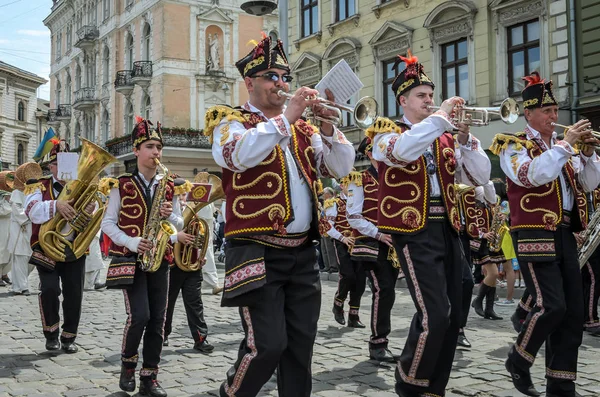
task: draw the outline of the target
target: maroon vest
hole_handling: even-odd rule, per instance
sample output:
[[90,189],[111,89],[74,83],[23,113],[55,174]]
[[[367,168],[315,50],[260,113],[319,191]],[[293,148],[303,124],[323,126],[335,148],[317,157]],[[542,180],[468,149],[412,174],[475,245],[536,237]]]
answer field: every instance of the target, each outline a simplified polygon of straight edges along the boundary
[[592,193],[592,200],[593,210],[596,210],[600,204],[600,188],[596,188]]
[[[285,227],[293,220],[293,216],[287,167],[285,161],[285,153],[278,144],[269,155],[258,165],[243,172],[235,172],[223,167],[223,186],[226,196],[226,212],[225,237],[231,237],[281,233],[285,234]],[[298,120],[292,127],[292,134],[289,147],[302,176],[311,188],[314,209],[313,214],[317,217],[317,210],[316,203],[318,203],[316,161],[311,143],[311,136],[314,132],[314,128],[302,120]],[[254,128],[257,124],[266,120],[256,114],[243,109],[236,109],[246,120],[243,124],[246,129]],[[223,150],[224,157],[233,152],[238,141],[234,140],[224,145]]]
[[[414,234],[426,228],[429,209],[429,201],[430,189],[425,158],[422,156],[413,162],[400,167],[390,167],[383,162],[379,162],[379,179],[382,183],[379,189],[379,199],[378,226],[379,230],[390,233],[403,234]],[[437,165],[437,176],[441,191],[442,198],[448,218],[452,226],[456,231],[460,230],[460,217],[456,203],[456,196],[454,178],[456,163],[454,151],[455,143],[452,135],[447,132],[434,141],[434,154]],[[404,133],[408,128],[405,124],[399,125]],[[393,147],[391,140],[389,146]]]
[[336,199],[337,215],[334,221],[334,225],[335,229],[341,233],[344,237],[348,237],[352,235],[352,229],[347,219],[346,204],[346,200],[339,197]]
[[[378,219],[377,217],[379,181],[377,177],[375,176],[367,169],[361,173],[362,186],[364,199],[363,201],[362,216],[367,220],[377,226],[378,224]],[[353,237],[359,237],[363,235],[357,230],[353,228]]]
[[460,198],[463,209],[463,214],[465,221],[465,231],[471,238],[480,239],[479,232],[485,233],[489,231],[491,217],[491,213],[488,207],[483,205],[475,200],[475,190],[473,189],[462,194]]
[[[540,230],[555,231],[563,218],[562,195],[558,177],[553,181],[537,187],[532,186],[526,187],[519,186],[507,177],[507,190],[509,199],[511,223],[511,230]],[[576,179],[571,159],[570,158],[563,168],[563,172],[574,194],[577,211],[577,215],[581,224],[573,223],[575,230],[586,227],[588,216],[587,201],[584,193]],[[538,141],[532,138],[533,145],[528,149],[528,154],[532,159],[542,154],[544,150]],[[524,132],[515,136],[522,140],[527,140],[527,136]],[[522,166],[521,172],[528,172]]]

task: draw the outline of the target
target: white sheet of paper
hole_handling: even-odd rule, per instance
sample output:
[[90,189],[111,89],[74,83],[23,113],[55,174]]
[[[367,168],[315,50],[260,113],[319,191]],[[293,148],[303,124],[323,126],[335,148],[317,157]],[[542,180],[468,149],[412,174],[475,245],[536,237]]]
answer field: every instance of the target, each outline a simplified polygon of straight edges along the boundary
[[335,102],[339,104],[344,104],[363,87],[363,84],[344,59],[342,59],[333,67],[328,72],[315,87],[319,92],[321,97],[326,98],[325,89],[331,90],[335,98]]
[[58,179],[67,181],[77,179],[78,177],[77,172],[77,168],[79,157],[79,153],[61,152],[57,154],[58,170]]

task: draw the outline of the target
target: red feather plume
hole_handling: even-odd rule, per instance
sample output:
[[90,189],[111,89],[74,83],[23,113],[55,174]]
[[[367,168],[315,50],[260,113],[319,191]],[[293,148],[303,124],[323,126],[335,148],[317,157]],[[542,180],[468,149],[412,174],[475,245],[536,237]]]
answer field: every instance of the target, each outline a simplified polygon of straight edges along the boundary
[[61,142],[60,141],[60,140],[56,138],[51,138],[50,141],[53,145],[55,145]]
[[407,50],[407,57],[404,57],[400,55],[398,55],[398,58],[408,66],[409,65],[418,63],[418,57],[413,55],[410,50]]
[[136,124],[141,122],[144,121],[143,117],[139,116],[135,116],[135,118]]
[[533,85],[542,83],[543,84],[545,80],[541,78],[538,72],[536,71],[535,71],[530,74],[532,75],[522,77],[523,81],[527,82],[526,88]]

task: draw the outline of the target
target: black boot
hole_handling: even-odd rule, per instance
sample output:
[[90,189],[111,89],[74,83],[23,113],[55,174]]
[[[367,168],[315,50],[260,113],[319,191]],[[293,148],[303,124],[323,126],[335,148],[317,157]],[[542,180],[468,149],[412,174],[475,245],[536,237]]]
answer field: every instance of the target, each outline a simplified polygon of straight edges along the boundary
[[530,374],[528,370],[526,371],[521,369],[515,366],[508,358],[505,363],[505,367],[509,373],[512,379],[513,384],[518,391],[528,396],[538,397],[542,394],[536,390],[532,382]]
[[343,308],[335,304],[333,306],[332,313],[333,311],[335,321],[339,323],[341,325],[345,325],[346,323],[344,316],[344,313]]
[[467,348],[471,348],[472,346],[465,334],[464,331],[460,331],[458,336],[457,345],[460,346]]
[[487,293],[487,292],[490,287],[485,284],[482,282],[479,287],[478,294],[476,298],[473,301],[471,306],[472,306],[477,314],[482,317],[486,317],[483,308],[483,300]]
[[133,392],[136,386],[135,381],[135,372],[136,372],[135,368],[127,368],[122,365],[121,368],[121,372],[120,376],[119,385],[120,389],[127,392]]
[[357,328],[365,328],[365,326],[360,320],[358,315],[349,315],[348,320],[348,327]]
[[145,377],[140,379],[140,383],[139,392],[140,395],[155,397],[166,397],[167,395],[166,391],[162,388],[157,380],[153,377]]
[[484,311],[485,317],[483,318],[494,320],[502,320],[502,317],[498,316],[494,311],[494,303],[496,292],[496,287],[488,287],[488,290],[486,296],[486,302],[485,313]]

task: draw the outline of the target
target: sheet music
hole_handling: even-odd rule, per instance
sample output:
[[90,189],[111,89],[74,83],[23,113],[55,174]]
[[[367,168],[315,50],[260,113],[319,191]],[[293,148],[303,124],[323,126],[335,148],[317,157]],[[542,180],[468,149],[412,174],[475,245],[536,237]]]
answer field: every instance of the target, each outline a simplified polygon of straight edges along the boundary
[[363,87],[363,84],[344,59],[342,59],[333,67],[330,70],[315,87],[319,92],[321,97],[326,98],[325,90],[327,88],[332,91],[335,98],[335,103],[344,104]]
[[67,152],[61,152],[57,154],[58,170],[58,179],[66,181],[73,180],[78,178],[77,168],[78,164],[79,156],[77,153]]

